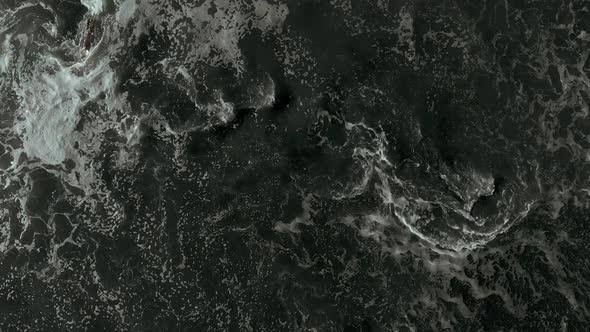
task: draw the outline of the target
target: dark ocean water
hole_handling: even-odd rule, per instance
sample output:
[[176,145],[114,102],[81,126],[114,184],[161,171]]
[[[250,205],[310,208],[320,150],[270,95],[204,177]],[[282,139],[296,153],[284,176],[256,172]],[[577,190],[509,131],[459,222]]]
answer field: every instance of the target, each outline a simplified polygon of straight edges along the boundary
[[583,1],[535,1],[181,0],[0,0],[0,331],[586,331],[590,315],[590,74],[590,3]]

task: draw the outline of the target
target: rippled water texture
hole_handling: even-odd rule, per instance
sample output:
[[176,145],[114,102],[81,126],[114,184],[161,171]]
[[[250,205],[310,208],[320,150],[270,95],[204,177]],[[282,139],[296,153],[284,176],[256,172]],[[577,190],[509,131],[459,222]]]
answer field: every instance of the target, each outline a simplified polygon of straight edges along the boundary
[[347,331],[583,331],[590,316],[589,210],[590,206],[590,5],[583,1],[431,1],[127,0],[1,1],[0,8],[0,331],[116,330]]

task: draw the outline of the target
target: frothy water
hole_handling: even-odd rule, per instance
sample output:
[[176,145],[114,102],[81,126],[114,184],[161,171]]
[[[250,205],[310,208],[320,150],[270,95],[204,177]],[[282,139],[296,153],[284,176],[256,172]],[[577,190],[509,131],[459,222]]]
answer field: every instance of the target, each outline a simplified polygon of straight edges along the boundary
[[90,14],[95,15],[100,14],[103,10],[104,4],[104,0],[81,0],[81,4],[85,6]]
[[39,158],[43,164],[60,164],[67,159],[76,159],[73,132],[80,119],[79,113],[86,102],[91,101],[112,88],[113,74],[106,63],[101,63],[95,68],[89,70],[79,63],[75,64],[70,67],[62,67],[56,58],[46,58],[39,61],[45,64],[34,71],[30,78],[25,78],[28,84],[16,88],[16,94],[20,97],[21,105],[18,111],[19,122],[15,126],[15,130],[23,140],[23,150],[30,158]]
[[[580,226],[590,205],[588,137],[588,35],[575,24],[554,26],[569,31],[565,47],[549,34],[550,28],[522,27],[528,51],[517,56],[495,49],[506,40],[487,41],[487,32],[476,32],[470,8],[439,8],[459,14],[433,14],[413,3],[372,2],[361,5],[331,1],[313,4],[266,1],[190,1],[82,0],[61,2],[39,1],[0,4],[0,219],[0,271],[8,286],[0,285],[0,298],[34,278],[58,301],[55,326],[74,326],[77,319],[64,299],[98,304],[79,309],[92,321],[107,315],[113,329],[138,330],[144,303],[137,299],[157,288],[163,299],[143,299],[158,308],[168,307],[178,325],[200,324],[239,330],[341,329],[327,318],[331,308],[360,312],[358,320],[379,319],[395,330],[477,330],[483,321],[513,320],[522,326],[532,314],[550,330],[557,325],[564,330],[589,316],[588,259],[582,253],[587,233]],[[269,319],[283,326],[255,322],[263,305],[276,300],[272,305],[286,313]],[[62,292],[64,279],[83,290]],[[510,57],[511,69],[506,73],[503,57]],[[564,312],[550,311],[542,306],[559,306]],[[325,302],[314,311],[307,304]]]

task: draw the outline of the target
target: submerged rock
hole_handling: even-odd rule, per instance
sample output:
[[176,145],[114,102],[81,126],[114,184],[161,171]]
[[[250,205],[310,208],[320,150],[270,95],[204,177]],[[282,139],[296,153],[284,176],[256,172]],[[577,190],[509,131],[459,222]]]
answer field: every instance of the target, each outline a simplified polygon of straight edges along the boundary
[[100,18],[96,16],[90,16],[86,22],[85,32],[83,33],[82,46],[85,50],[90,50],[93,46],[97,44],[102,34],[102,30]]

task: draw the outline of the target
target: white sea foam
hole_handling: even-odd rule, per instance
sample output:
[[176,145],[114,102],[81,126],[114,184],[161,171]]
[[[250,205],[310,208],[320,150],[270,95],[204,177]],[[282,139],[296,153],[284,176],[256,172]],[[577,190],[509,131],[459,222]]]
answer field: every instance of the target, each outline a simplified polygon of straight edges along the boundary
[[18,112],[19,121],[15,125],[15,130],[21,137],[23,141],[23,149],[29,157],[38,158],[43,162],[49,164],[59,164],[74,153],[73,142],[70,137],[80,118],[78,112],[86,102],[95,98],[105,90],[110,84],[114,75],[106,63],[102,63],[98,66],[88,71],[79,64],[69,67],[62,67],[57,59],[47,56],[42,56],[42,65],[37,68],[31,78],[16,86],[15,91],[21,99],[21,105]]
[[[453,254],[475,249],[484,245],[509,229],[514,224],[526,216],[535,203],[534,198],[518,197],[520,189],[515,185],[502,198],[498,213],[492,216],[472,216],[471,210],[480,197],[494,195],[494,178],[486,172],[480,172],[468,165],[452,170],[448,167],[441,166],[441,179],[444,183],[444,187],[423,186],[415,176],[422,176],[420,172],[409,178],[397,174],[398,170],[396,165],[390,161],[387,153],[388,145],[384,133],[361,122],[356,124],[346,123],[346,129],[354,140],[355,147],[352,156],[356,161],[356,167],[362,169],[362,176],[354,187],[334,198],[343,198],[358,194],[366,190],[371,178],[377,180],[373,188],[383,201],[383,212],[394,218],[433,250],[442,254]],[[460,202],[453,196],[461,197]]]
[[5,72],[8,70],[10,62],[12,61],[12,52],[10,42],[12,34],[8,34],[4,36],[4,40],[0,48],[0,72]]
[[[157,33],[164,33],[170,36],[172,45],[170,55],[171,61],[187,66],[189,70],[193,71],[195,63],[204,62],[214,66],[232,66],[238,74],[244,71],[244,60],[238,43],[250,28],[256,29],[265,34],[280,32],[289,10],[286,5],[274,4],[261,0],[253,2],[254,15],[248,10],[244,10],[244,4],[236,1],[220,0],[209,1],[199,6],[189,5],[181,5],[177,7],[172,7],[161,1],[142,1],[135,5],[127,0],[121,6],[117,15],[122,25],[126,23],[132,15],[137,17],[137,22],[133,25],[132,39],[137,41],[149,26]],[[216,11],[213,15],[208,11],[211,7],[215,7]]]
[[133,16],[135,13],[138,7],[137,2],[136,0],[125,0],[120,6],[118,12],[117,10],[116,18],[120,25],[122,26],[126,26],[129,21]]
[[81,4],[88,8],[90,14],[95,15],[101,13],[103,10],[104,4],[104,0],[81,0]]

